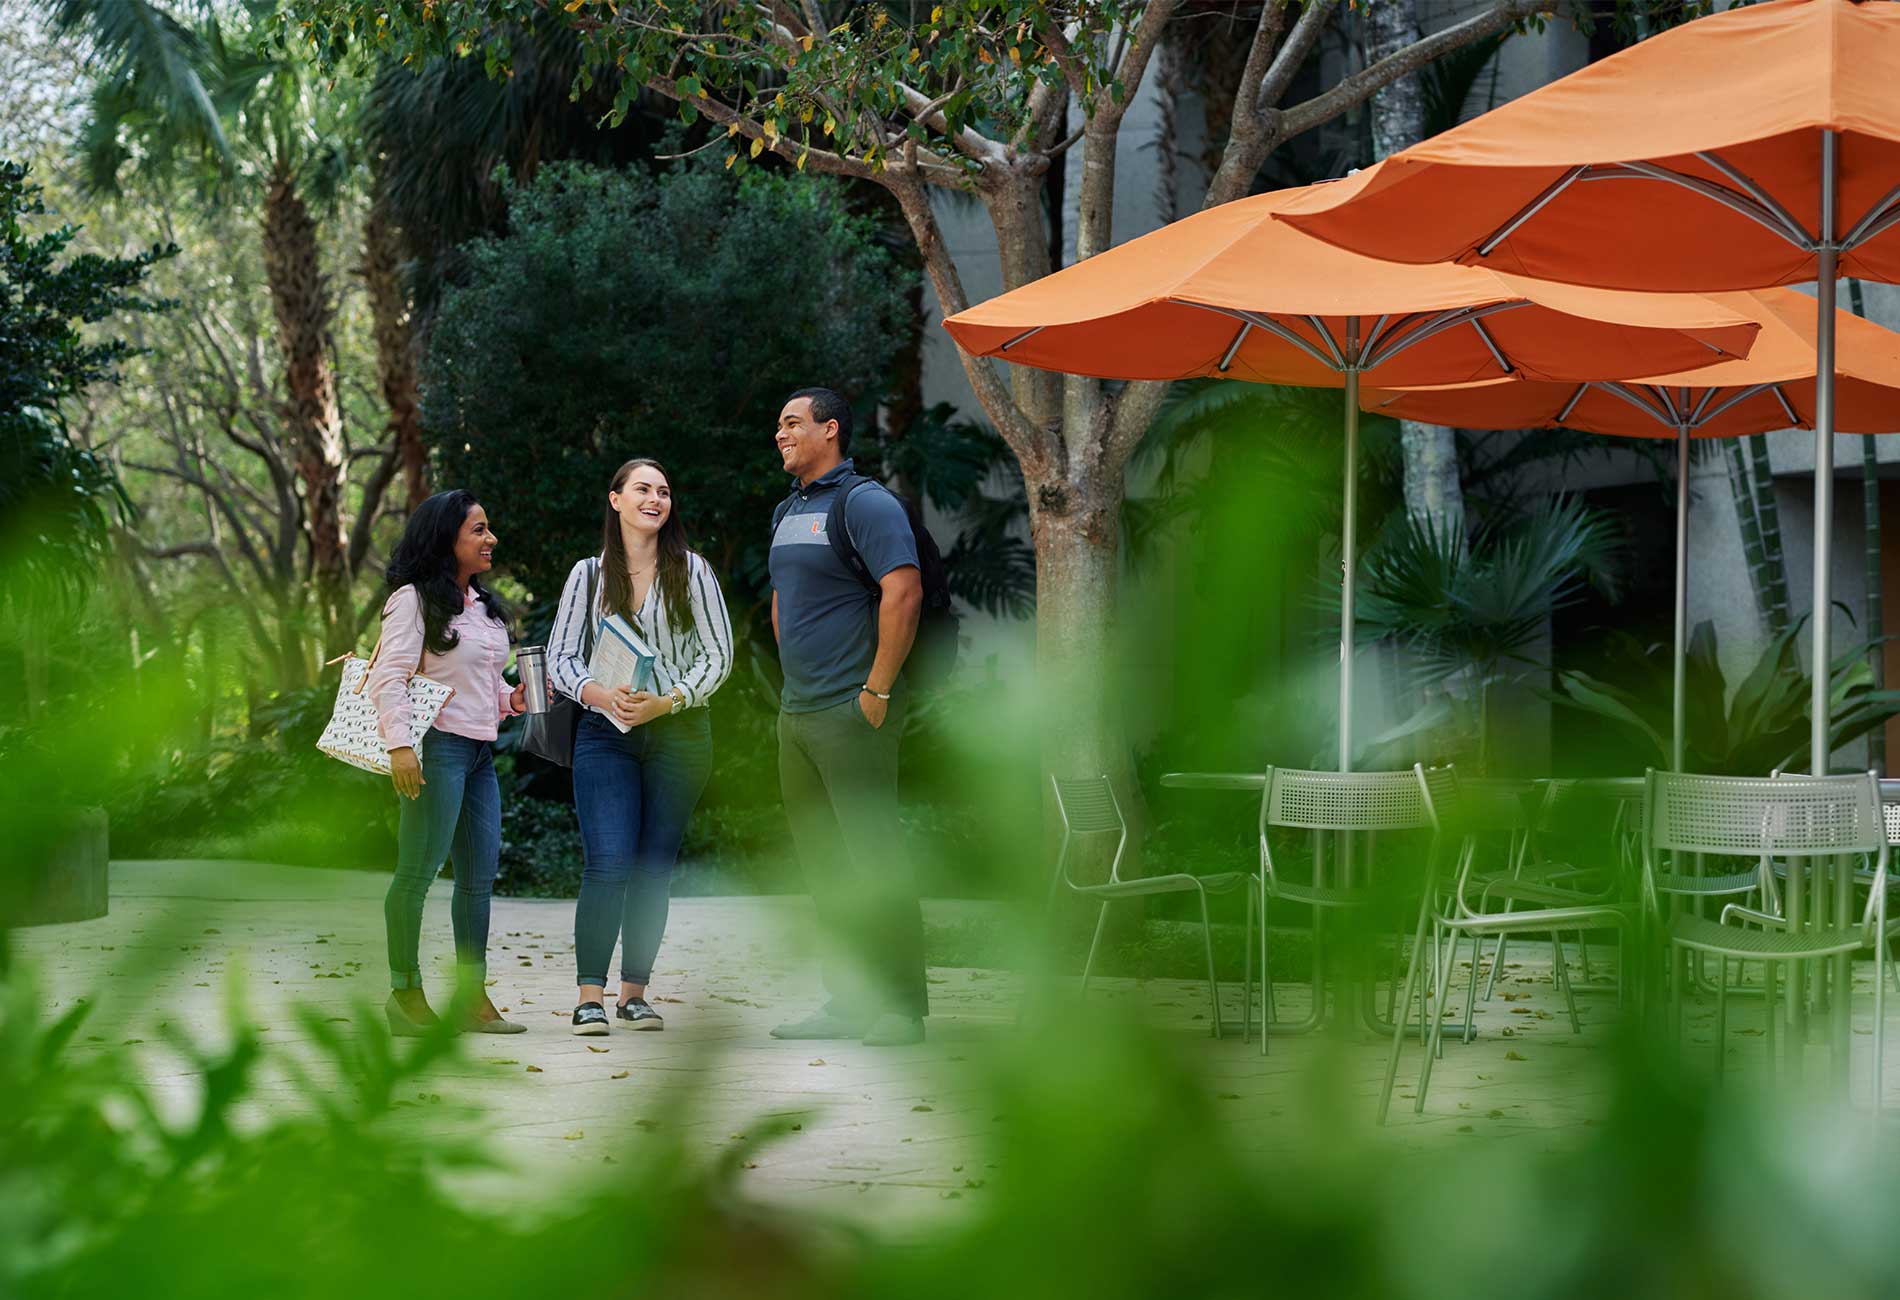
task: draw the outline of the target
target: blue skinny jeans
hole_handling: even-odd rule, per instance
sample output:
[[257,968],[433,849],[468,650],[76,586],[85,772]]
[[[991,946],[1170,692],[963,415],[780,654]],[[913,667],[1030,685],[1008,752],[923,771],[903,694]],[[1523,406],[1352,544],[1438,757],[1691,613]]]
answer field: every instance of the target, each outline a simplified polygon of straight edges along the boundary
[[385,899],[386,934],[392,989],[421,989],[419,937],[426,895],[446,858],[452,860],[454,880],[451,913],[459,983],[479,991],[483,982],[493,886],[499,867],[501,808],[491,742],[463,737],[432,728],[421,741],[418,752],[425,782],[416,800],[400,799],[397,868]]
[[622,733],[599,714],[585,711],[576,728],[573,783],[584,852],[583,878],[575,915],[577,985],[604,986],[616,940],[621,940],[621,978],[625,983],[648,984],[669,913],[671,880],[688,819],[707,783],[711,766],[710,724],[706,709],[694,708],[677,715],[666,715]]

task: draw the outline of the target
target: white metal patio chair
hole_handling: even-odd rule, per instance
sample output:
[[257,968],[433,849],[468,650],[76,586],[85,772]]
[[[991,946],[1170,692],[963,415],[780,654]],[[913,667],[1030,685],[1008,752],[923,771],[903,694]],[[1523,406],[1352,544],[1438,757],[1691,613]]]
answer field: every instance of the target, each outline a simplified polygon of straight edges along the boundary
[[[1425,855],[1431,854],[1438,830],[1426,796],[1423,767],[1398,771],[1345,773],[1276,767],[1267,769],[1259,819],[1261,914],[1260,953],[1263,992],[1262,1053],[1266,1054],[1270,1032],[1303,1032],[1321,1023],[1325,1004],[1319,917],[1325,914],[1388,908],[1403,917],[1427,874],[1423,861],[1399,867],[1379,862],[1374,838],[1383,832],[1425,832],[1431,836]],[[1315,911],[1313,1010],[1305,1022],[1276,1022],[1270,968],[1268,909],[1273,900],[1307,906]],[[1290,879],[1276,862],[1269,831],[1300,830],[1365,835],[1367,852],[1350,877],[1341,863],[1337,881]],[[1316,869],[1323,861],[1316,852]]]
[[[1507,912],[1487,912],[1474,869],[1482,839],[1488,835],[1513,834],[1522,821],[1521,805],[1484,792],[1461,790],[1455,771],[1447,767],[1420,771],[1431,815],[1448,837],[1455,833],[1458,843],[1452,884],[1440,895],[1435,878],[1425,890],[1379,1101],[1378,1123],[1386,1122],[1416,988],[1424,1055],[1414,1098],[1414,1113],[1422,1113],[1434,1063],[1441,1050],[1446,1000],[1459,946],[1465,937],[1471,937],[1473,957],[1466,995],[1465,1041],[1473,1037],[1473,1011],[1478,989],[1479,952],[1485,937],[1532,933],[1548,934],[1552,942],[1554,979],[1565,997],[1573,1032],[1582,1030],[1560,940],[1562,930],[1614,929],[1626,933],[1634,920],[1635,908],[1613,898],[1583,899],[1567,890],[1538,905]],[[1428,982],[1420,982],[1420,965],[1428,950],[1434,965]],[[1423,940],[1428,919],[1434,935],[1429,950]],[[1513,902],[1540,902],[1527,892]]]
[[[1128,827],[1107,775],[1090,779],[1068,780],[1052,776],[1051,781],[1064,833],[1047,899],[1050,908],[1063,885],[1078,896],[1100,900],[1100,910],[1082,976],[1082,993],[1086,990],[1105,927],[1110,904],[1121,899],[1169,893],[1194,892],[1199,900],[1214,1037],[1223,1037],[1224,1027],[1212,948],[1207,896],[1242,889],[1246,892],[1246,932],[1242,946],[1247,955],[1243,1028],[1251,1022],[1251,988],[1252,929],[1256,912],[1256,881],[1249,872],[1239,871],[1202,876],[1179,872],[1123,880],[1119,874],[1128,843]],[[1079,837],[1114,835],[1118,838],[1107,881],[1082,883],[1071,876],[1072,848]]]
[[[1479,911],[1489,911],[1500,902],[1506,911],[1516,910],[1520,901],[1555,906],[1614,901],[1622,884],[1634,879],[1640,848],[1640,817],[1642,784],[1639,777],[1633,798],[1623,796],[1624,782],[1551,778],[1533,783],[1540,790],[1511,869],[1484,882]],[[1610,818],[1606,839],[1609,861],[1594,866],[1568,860],[1570,846],[1565,846],[1565,856],[1554,860],[1545,853],[1545,839],[1577,808],[1597,807]],[[1489,1003],[1506,962],[1509,935],[1500,934],[1482,998]],[[1574,987],[1603,991],[1609,986],[1594,984],[1586,934],[1579,931],[1577,938],[1583,983]],[[1624,991],[1621,983],[1614,986],[1620,998]]]
[[[1821,858],[1868,856],[1873,862],[1865,906],[1857,922],[1841,925],[1822,922],[1797,929],[1779,912],[1729,903],[1716,921],[1684,912],[1666,920],[1672,982],[1679,972],[1676,951],[1703,953],[1720,958],[1715,1038],[1718,1070],[1726,1057],[1726,1011],[1729,961],[1764,963],[1767,1050],[1775,1059],[1778,964],[1850,954],[1865,946],[1875,950],[1873,1101],[1879,1107],[1884,1051],[1884,937],[1887,931],[1888,840],[1877,780],[1872,773],[1854,776],[1741,778],[1650,771],[1648,775],[1643,862],[1646,907],[1661,922],[1658,860],[1662,853],[1707,854],[1758,860],[1756,871],[1772,880],[1774,859],[1818,865]],[[1849,1018],[1852,1006],[1843,998],[1835,1014]],[[1679,1036],[1681,996],[1676,997],[1674,1025]]]

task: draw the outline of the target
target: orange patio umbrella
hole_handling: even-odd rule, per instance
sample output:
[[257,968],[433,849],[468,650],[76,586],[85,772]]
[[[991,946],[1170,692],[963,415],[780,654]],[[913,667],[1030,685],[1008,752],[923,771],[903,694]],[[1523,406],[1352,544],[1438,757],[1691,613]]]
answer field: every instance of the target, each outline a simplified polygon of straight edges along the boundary
[[[1830,606],[1836,278],[1842,274],[1900,282],[1900,5],[1839,0],[1778,0],[1733,8],[1665,32],[1398,154],[1311,197],[1286,218],[1310,234],[1369,255],[1405,262],[1454,261],[1577,284],[1670,291],[1742,290],[1819,280],[1813,422],[1816,438],[1814,609],[1824,615]],[[1814,672],[1812,770],[1827,771],[1829,744],[1827,674]],[[1814,664],[1829,663],[1829,618],[1813,619]]]
[[[1688,440],[1751,435],[1789,427],[1812,428],[1816,403],[1814,298],[1788,288],[1754,292],[1710,295],[1718,302],[1761,321],[1763,328],[1748,357],[1679,373],[1638,379],[1579,383],[1511,379],[1364,394],[1366,410],[1433,424],[1498,428],[1566,427],[1609,435],[1676,439],[1677,459],[1672,758],[1675,770],[1683,768],[1685,716]],[[1837,312],[1836,426],[1845,433],[1900,432],[1900,334],[1845,312]]]
[[1573,381],[1638,375],[1745,355],[1760,323],[1727,307],[1695,296],[1630,294],[1529,281],[1460,266],[1408,266],[1375,261],[1314,241],[1274,218],[1300,191],[1255,196],[1198,213],[949,318],[944,326],[966,351],[1050,370],[1130,380],[1219,376],[1264,382],[1346,388],[1339,768],[1349,771],[1358,405],[1360,382],[1393,387],[1514,376]]

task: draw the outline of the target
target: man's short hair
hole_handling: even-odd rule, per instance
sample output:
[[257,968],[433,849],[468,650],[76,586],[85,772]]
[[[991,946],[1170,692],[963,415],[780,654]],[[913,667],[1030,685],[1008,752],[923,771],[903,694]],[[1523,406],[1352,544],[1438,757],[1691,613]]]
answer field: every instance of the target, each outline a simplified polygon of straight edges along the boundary
[[848,455],[853,429],[853,419],[851,405],[835,390],[824,387],[807,387],[794,392],[786,401],[802,398],[810,398],[812,419],[817,423],[835,421],[838,426],[837,440],[840,456]]

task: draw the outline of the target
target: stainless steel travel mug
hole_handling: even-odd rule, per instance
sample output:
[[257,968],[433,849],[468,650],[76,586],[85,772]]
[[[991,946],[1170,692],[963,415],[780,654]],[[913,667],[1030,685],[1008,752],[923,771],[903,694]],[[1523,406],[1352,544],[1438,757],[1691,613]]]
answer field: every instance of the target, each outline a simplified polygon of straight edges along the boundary
[[516,651],[516,667],[519,680],[526,685],[525,698],[525,712],[535,714],[547,712],[551,706],[551,689],[547,672],[544,646],[519,646]]

